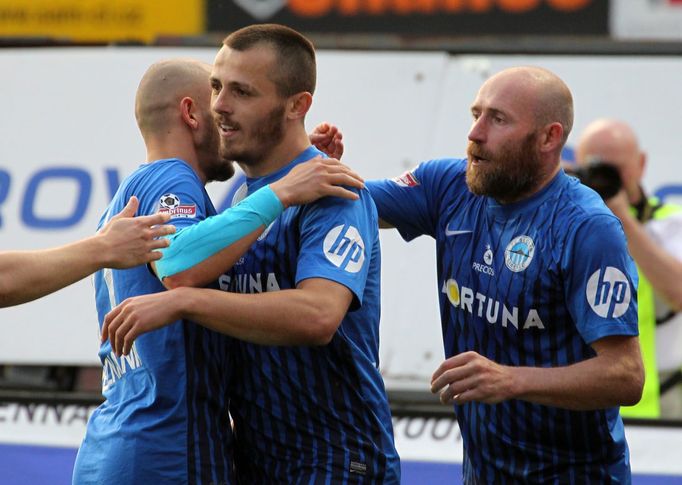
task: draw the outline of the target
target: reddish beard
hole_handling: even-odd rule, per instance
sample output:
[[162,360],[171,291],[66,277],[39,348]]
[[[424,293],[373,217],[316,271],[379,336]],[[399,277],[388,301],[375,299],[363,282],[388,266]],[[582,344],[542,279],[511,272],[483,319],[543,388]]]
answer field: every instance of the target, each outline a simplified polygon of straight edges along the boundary
[[[507,142],[498,150],[494,152],[485,148],[476,142],[470,141],[467,148],[468,160],[466,171],[466,182],[469,189],[473,194],[488,196],[502,202],[517,200],[537,187],[540,177],[540,161],[536,146],[537,136],[536,132],[531,132],[518,142]],[[486,161],[474,166],[472,162],[474,157],[485,159]]]

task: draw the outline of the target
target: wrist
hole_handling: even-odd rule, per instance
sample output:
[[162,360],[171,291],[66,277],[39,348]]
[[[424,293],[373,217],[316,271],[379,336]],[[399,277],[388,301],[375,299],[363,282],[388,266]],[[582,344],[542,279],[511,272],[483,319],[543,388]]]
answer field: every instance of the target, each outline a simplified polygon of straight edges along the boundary
[[289,191],[286,186],[285,182],[281,179],[277,181],[270,184],[270,188],[279,200],[284,208],[288,208],[291,204],[290,195]]
[[110,247],[104,234],[99,232],[92,236],[83,240],[84,245],[81,249],[82,257],[93,263],[93,272],[100,269],[113,267],[114,262],[111,256],[112,252]]
[[529,368],[525,367],[507,367],[509,370],[508,389],[509,395],[509,399],[524,399],[524,398],[528,392],[528,372]]
[[168,291],[172,294],[171,300],[175,308],[175,320],[192,320],[194,304],[194,292],[195,288],[182,286]]

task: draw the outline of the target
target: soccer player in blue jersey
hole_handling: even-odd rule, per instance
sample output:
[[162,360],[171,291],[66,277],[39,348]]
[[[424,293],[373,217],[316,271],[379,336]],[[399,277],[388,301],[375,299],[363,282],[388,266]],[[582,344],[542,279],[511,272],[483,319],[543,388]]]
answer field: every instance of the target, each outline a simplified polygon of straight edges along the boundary
[[[229,338],[178,318],[169,326],[140,338],[126,357],[118,358],[107,341],[102,344],[99,353],[103,366],[103,394],[106,400],[92,415],[75,464],[73,482],[79,484],[124,483],[222,484],[233,483],[232,462],[232,436],[228,413],[233,352]],[[255,226],[247,224],[255,206],[238,206],[217,216],[203,185],[210,180],[225,180],[233,174],[232,162],[220,156],[218,132],[210,110],[210,65],[190,60],[170,60],[154,64],[143,77],[136,96],[136,118],[147,148],[147,162],[123,181],[101,221],[101,226],[134,194],[138,197],[142,214],[168,213],[178,230],[163,258],[152,265],[157,272],[166,267],[165,256],[184,252],[206,252],[203,246],[215,244],[212,238],[225,238],[227,233],[242,231],[227,248],[207,255],[209,262],[234,261],[265,228],[257,214]],[[338,174],[338,162],[319,160],[300,167],[296,172],[264,189],[267,204],[275,203],[275,213],[290,204],[332,193],[354,199],[357,195],[343,188],[320,184],[327,170]],[[126,270],[104,270],[95,274],[95,289],[100,325],[109,309],[130,296],[163,292],[163,284],[145,265]],[[170,285],[188,281],[208,282],[202,269],[190,267],[173,280],[172,275],[164,282]],[[206,226],[210,232],[202,236],[202,248],[186,247],[186,234],[198,234]],[[352,183],[341,170],[341,180]]]
[[[234,388],[230,410],[234,421],[236,470],[240,483],[399,483],[400,464],[393,442],[391,416],[378,364],[380,255],[376,209],[366,190],[360,190],[358,202],[331,197],[298,207],[289,207],[263,233],[249,251],[219,280],[223,292],[182,287],[164,294],[139,297],[124,302],[107,316],[103,336],[108,336],[115,350],[127,353],[135,336],[183,316],[240,339],[235,346]],[[267,184],[275,182],[302,163],[321,153],[309,144],[303,121],[312,101],[316,74],[314,47],[299,33],[282,26],[257,24],[230,34],[216,57],[211,77],[213,109],[217,116],[223,157],[237,160],[247,175],[246,192],[250,194]]]
[[[224,423],[228,420],[227,391],[230,365],[225,338],[178,320],[170,326],[139,341],[126,359],[120,359],[112,353],[108,343],[101,345],[99,355],[103,365],[103,394],[106,401],[92,414],[76,460],[73,478],[74,484],[115,483],[229,483],[231,475],[230,451],[232,435]],[[135,114],[147,148],[147,162],[123,181],[102,219],[102,225],[130,194],[137,194],[142,214],[171,213],[173,222],[179,230],[216,213],[203,186],[209,180],[225,180],[233,174],[232,163],[217,156],[217,138],[208,107],[210,92],[205,83],[211,67],[195,61],[174,60],[154,64],[142,78],[136,97]],[[145,265],[123,271],[102,270],[95,275],[96,301],[100,325],[107,311],[128,296],[160,292],[165,288]]]
[[367,183],[382,221],[398,229],[407,241],[424,234],[435,238],[437,246],[437,275],[446,360],[434,373],[431,385],[443,403],[453,403],[464,441],[464,483],[630,483],[629,454],[618,406],[637,403],[642,393],[643,370],[637,338],[636,271],[628,253],[621,224],[594,192],[560,170],[560,154],[573,123],[572,95],[562,80],[547,70],[531,67],[506,69],[485,81],[471,107],[472,121],[466,160],[446,159],[428,161],[398,178]]

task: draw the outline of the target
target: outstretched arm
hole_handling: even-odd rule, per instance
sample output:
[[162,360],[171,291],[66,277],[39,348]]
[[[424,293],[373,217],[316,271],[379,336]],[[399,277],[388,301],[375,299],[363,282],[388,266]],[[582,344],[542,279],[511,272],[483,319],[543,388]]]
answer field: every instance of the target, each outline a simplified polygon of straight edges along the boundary
[[185,286],[199,287],[208,284],[233,265],[248,249],[269,224],[288,206],[305,204],[326,196],[334,196],[354,200],[358,198],[358,194],[342,186],[362,188],[364,183],[359,175],[335,159],[318,157],[295,167],[283,178],[249,196],[237,205],[216,216],[211,217],[179,232],[171,238],[172,246],[164,252],[164,258],[153,266],[166,287],[170,289]]
[[136,197],[132,197],[124,209],[110,220],[98,233],[85,239],[56,248],[31,251],[11,251],[0,253],[0,308],[24,303],[52,293],[73,283],[104,267],[119,268],[127,268],[157,260],[161,257],[161,253],[155,250],[168,246],[168,240],[158,238],[172,233],[176,229],[170,225],[162,225],[170,218],[166,215],[159,214],[147,216],[134,217],[139,203]]
[[474,352],[464,352],[444,361],[432,377],[431,389],[433,393],[440,393],[440,402],[461,404],[472,401],[494,404],[510,399],[519,399],[539,404],[575,410],[591,410],[624,405],[634,405],[640,400],[644,381],[644,371],[637,337],[625,336],[611,336],[595,341],[592,345],[597,355],[592,358],[567,366],[549,368],[504,366],[494,362]]
[[179,319],[186,319],[199,323],[208,328],[247,341],[265,345],[325,345],[330,341],[348,310],[352,300],[352,292],[341,284],[321,278],[311,278],[302,281],[297,288],[257,294],[240,294],[207,289],[183,288],[127,299],[106,315],[102,330],[102,342],[109,338],[113,350],[119,355],[127,355],[138,335],[154,330]]

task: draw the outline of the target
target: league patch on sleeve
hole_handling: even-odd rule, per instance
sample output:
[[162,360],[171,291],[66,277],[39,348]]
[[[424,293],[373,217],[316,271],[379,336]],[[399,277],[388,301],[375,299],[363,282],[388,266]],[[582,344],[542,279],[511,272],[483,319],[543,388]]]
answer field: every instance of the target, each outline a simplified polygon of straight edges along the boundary
[[195,204],[182,204],[179,197],[177,195],[170,193],[166,193],[160,197],[158,205],[157,213],[170,213],[172,218],[195,218],[197,209]]
[[420,185],[420,184],[414,173],[414,169],[410,171],[407,171],[401,175],[392,179],[397,185],[404,187],[414,187]]

